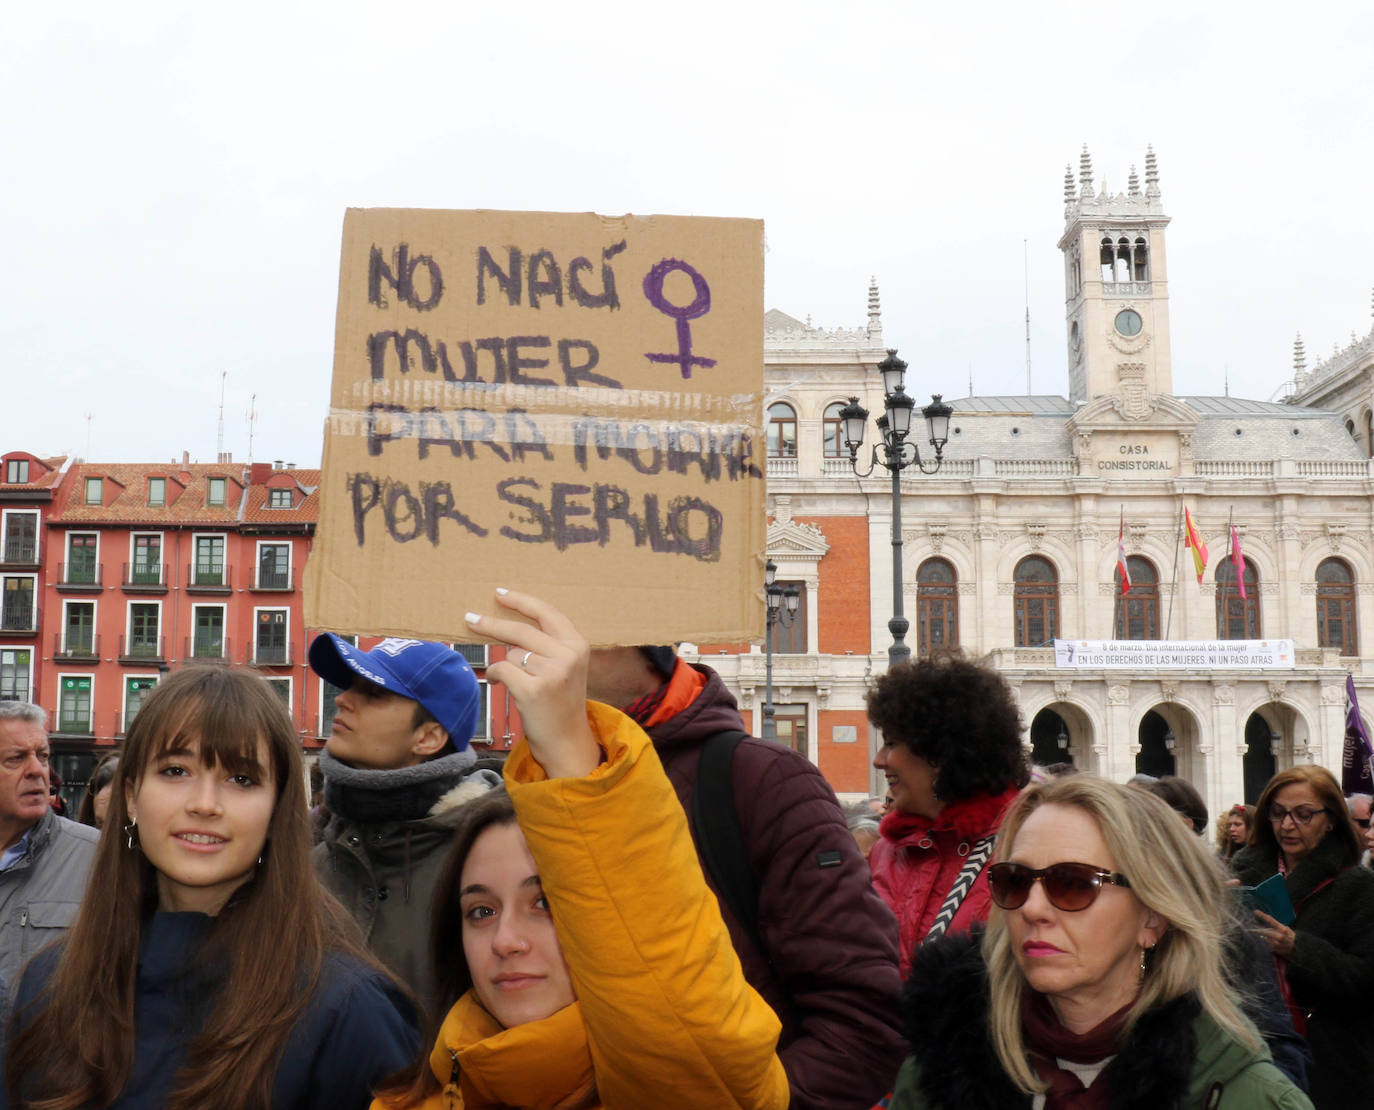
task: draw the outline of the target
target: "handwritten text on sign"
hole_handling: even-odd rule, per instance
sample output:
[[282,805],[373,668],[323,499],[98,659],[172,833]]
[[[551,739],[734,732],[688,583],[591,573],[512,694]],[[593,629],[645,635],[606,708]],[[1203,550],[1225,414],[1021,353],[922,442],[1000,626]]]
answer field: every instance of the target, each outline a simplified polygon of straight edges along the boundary
[[[690,640],[753,633],[755,557],[763,544],[761,225],[753,221],[485,212],[418,212],[383,210],[348,213],[322,507],[320,564],[327,573],[449,574],[460,559],[465,581],[518,582],[576,611],[568,586],[593,595],[604,577],[623,588],[709,590],[726,598]],[[432,596],[390,599],[414,615],[403,629],[370,597],[349,603],[372,614],[368,630],[409,631],[434,608]]]

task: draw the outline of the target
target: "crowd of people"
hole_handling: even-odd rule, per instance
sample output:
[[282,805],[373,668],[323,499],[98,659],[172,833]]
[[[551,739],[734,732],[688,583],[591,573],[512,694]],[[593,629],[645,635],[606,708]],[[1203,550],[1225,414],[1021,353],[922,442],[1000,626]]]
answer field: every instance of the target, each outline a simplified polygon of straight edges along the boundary
[[481,691],[463,656],[444,645],[393,638],[366,652],[328,633],[311,643],[310,667],[341,690],[313,808],[296,731],[275,692],[247,669],[183,667],[151,691],[120,748],[93,771],[76,822],[55,813],[44,710],[0,701],[0,1017],[4,1022],[0,1107],[451,1110],[539,1107],[830,1108],[1341,1108],[1367,1105],[1374,1054],[1374,882],[1369,797],[1346,798],[1324,768],[1298,765],[1277,773],[1253,807],[1234,805],[1213,824],[1197,791],[1174,776],[1115,784],[1068,767],[1030,768],[1016,699],[997,673],[954,652],[893,667],[872,685],[867,703],[888,796],[843,810],[813,764],[790,748],[750,737],[720,676],[660,645],[592,650],[561,612],[530,596],[499,590],[493,613],[468,615],[470,632],[509,648],[486,672],[517,704],[525,735],[503,763],[478,758],[470,745]]

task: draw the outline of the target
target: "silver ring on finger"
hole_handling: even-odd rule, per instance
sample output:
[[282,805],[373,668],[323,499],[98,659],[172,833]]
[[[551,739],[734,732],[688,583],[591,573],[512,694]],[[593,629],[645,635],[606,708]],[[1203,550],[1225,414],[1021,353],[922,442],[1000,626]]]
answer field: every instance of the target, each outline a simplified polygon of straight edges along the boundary
[[527,664],[533,653],[532,651],[526,651],[523,656],[519,664],[522,669],[527,669]]

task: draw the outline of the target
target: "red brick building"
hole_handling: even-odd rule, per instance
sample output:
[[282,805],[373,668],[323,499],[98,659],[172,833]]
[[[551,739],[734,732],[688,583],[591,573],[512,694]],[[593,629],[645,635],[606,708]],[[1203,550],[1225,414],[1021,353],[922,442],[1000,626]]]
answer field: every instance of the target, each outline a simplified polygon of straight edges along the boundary
[[[306,652],[314,633],[304,627],[301,587],[318,517],[319,471],[265,463],[98,464],[49,459],[13,450],[0,457],[0,584],[0,698],[35,701],[49,711],[54,761],[70,803],[75,803],[94,763],[121,740],[147,692],[168,672],[186,663],[224,663],[253,666],[275,687],[288,707],[306,752],[319,747],[330,732],[335,691],[309,671]],[[511,746],[510,708],[502,690],[479,718],[477,743],[501,751]],[[489,650],[480,645],[457,645],[483,674]]]

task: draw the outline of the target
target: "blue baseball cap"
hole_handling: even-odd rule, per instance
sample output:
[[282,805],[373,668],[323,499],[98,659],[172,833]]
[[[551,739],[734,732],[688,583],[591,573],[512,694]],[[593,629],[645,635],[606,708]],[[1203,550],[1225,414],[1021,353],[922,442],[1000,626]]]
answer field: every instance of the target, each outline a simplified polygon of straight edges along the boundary
[[333,633],[322,633],[311,643],[307,659],[313,671],[329,683],[347,690],[358,676],[392,692],[420,703],[448,733],[457,750],[466,750],[475,729],[481,700],[479,684],[466,658],[444,644],[410,639],[387,638],[369,651],[362,651]]

